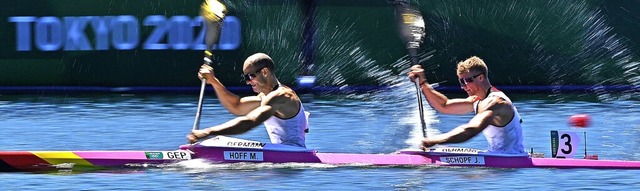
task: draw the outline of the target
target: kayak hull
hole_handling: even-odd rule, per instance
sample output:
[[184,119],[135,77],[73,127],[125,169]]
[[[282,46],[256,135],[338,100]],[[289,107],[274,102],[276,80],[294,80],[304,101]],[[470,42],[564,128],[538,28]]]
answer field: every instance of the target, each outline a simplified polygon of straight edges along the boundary
[[[493,168],[582,168],[605,169],[640,169],[640,161],[606,160],[576,159],[552,158],[534,158],[527,155],[522,156],[512,156],[485,154],[479,153],[470,154],[460,153],[436,153],[412,151],[401,151],[397,153],[387,154],[361,154],[339,153],[295,152],[262,150],[258,149],[241,149],[220,147],[196,148],[196,156],[215,163],[257,162],[278,163],[294,162],[301,163],[318,163],[338,165],[355,164],[382,166],[394,165],[401,166],[423,166],[427,165],[438,166],[482,167]],[[250,158],[251,154],[258,157]],[[201,155],[197,153],[208,153]],[[230,155],[225,157],[225,154]]]
[[426,151],[409,149],[387,154],[322,153],[313,149],[245,140],[227,137],[219,136],[196,144],[182,145],[179,150],[169,151],[0,151],[0,171],[6,172],[21,171],[32,171],[70,169],[97,169],[108,168],[141,167],[179,162],[194,159],[203,159],[213,163],[318,163],[334,165],[412,166],[444,166],[503,168],[581,168],[604,169],[640,169],[640,161],[606,160],[601,160],[561,158],[540,158],[530,157],[527,153],[517,155],[489,153],[480,150],[464,148],[437,148]]

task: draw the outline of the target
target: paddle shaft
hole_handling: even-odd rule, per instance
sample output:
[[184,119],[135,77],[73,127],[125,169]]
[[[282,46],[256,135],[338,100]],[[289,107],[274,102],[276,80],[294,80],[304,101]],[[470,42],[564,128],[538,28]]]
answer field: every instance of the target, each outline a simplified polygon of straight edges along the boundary
[[[419,112],[419,115],[421,123],[423,137],[427,138],[427,128],[426,123],[424,117],[423,101],[421,93],[420,80],[416,78],[414,81],[415,86]],[[411,65],[419,65],[419,59],[417,55],[417,49],[409,48],[408,51],[411,63]]]
[[[205,39],[206,47],[204,59],[204,63],[211,66],[212,60],[212,54],[211,50],[214,44],[218,43],[222,27],[222,21],[225,15],[226,8],[223,4],[216,0],[205,0],[202,4],[200,13],[203,18],[203,22],[205,29]],[[198,130],[201,116],[204,93],[206,85],[206,79],[201,79],[201,84],[199,97],[196,115],[192,130]]]
[[[206,84],[207,79],[203,78],[201,80],[201,85],[200,90],[198,103],[196,115],[195,120],[193,125],[192,130],[198,130],[199,128],[200,121],[201,117],[202,108],[204,97],[204,93],[207,82]],[[211,65],[211,61],[212,62],[210,58],[212,56],[209,50],[206,50],[205,52],[204,63],[208,65]]]
[[198,103],[196,116],[195,119],[192,129],[193,130],[198,130],[199,128],[200,120],[201,118],[202,106],[204,98],[204,92],[206,85],[206,79],[202,79],[201,82],[201,86],[200,90]]

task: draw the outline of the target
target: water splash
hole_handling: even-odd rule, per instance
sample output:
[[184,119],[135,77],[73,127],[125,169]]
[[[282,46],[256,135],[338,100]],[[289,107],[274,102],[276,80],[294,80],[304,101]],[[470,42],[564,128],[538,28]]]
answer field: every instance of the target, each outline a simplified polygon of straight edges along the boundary
[[609,89],[604,88],[613,85],[637,85],[639,81],[639,71],[637,55],[631,49],[632,42],[616,33],[598,3],[554,0],[549,1],[511,1],[496,3],[485,1],[430,1],[422,3],[423,12],[429,13],[429,45],[437,49],[436,58],[432,61],[439,62],[446,59],[461,60],[471,55],[478,55],[485,59],[491,71],[498,71],[494,83],[509,85],[551,85],[553,90],[550,96],[555,97],[557,101],[563,101],[562,88],[567,85],[588,85],[599,97],[601,101],[624,98],[638,94],[633,89],[622,94],[611,94]]
[[[280,80],[287,82],[294,81],[297,73],[301,56],[301,50],[303,27],[303,10],[299,1],[224,1],[229,10],[242,10],[229,14],[234,14],[241,18],[246,18],[250,20],[242,20],[243,24],[243,40],[239,52],[244,52],[248,54],[252,54],[258,52],[263,52],[271,56],[277,64],[277,68],[276,72]],[[236,66],[242,66],[242,64],[236,64]]]
[[[587,86],[603,101],[638,97],[638,92],[632,89],[619,94],[612,94],[611,87],[617,85],[629,85],[637,87],[640,83],[640,68],[637,57],[630,47],[632,43],[624,36],[618,34],[600,4],[586,1],[574,2],[556,0],[544,1],[509,1],[498,3],[487,1],[439,1],[434,0],[416,2],[427,21],[427,39],[422,48],[422,63],[427,70],[428,78],[433,82],[448,81],[447,85],[455,85],[455,63],[477,54],[486,61],[490,68],[492,82],[496,85],[537,85],[550,86],[552,90],[551,96],[560,102],[566,99],[563,90],[568,85]],[[407,62],[393,62],[406,54],[393,22],[393,6],[370,5],[372,7],[348,6],[335,6],[329,2],[318,2],[318,6],[314,11],[314,58],[313,62],[317,85],[324,85],[344,87],[359,85],[393,85],[399,83],[389,76],[403,75]],[[275,56],[279,67],[278,74],[284,82],[294,82],[301,66],[305,13],[304,5],[298,1],[228,1],[231,10],[243,10],[236,13],[240,18],[251,18],[251,23],[243,22],[244,31],[249,34],[243,41],[242,52],[257,52],[264,51]],[[365,10],[381,13],[377,15],[364,15]]]
[[[419,148],[422,139],[424,138],[423,133],[416,95],[416,90],[413,83],[409,81],[408,77],[404,76],[393,76],[386,79],[395,83],[387,90],[373,92],[366,94],[359,94],[362,97],[373,100],[381,106],[383,110],[391,116],[392,123],[380,129],[386,133],[392,135],[392,139],[404,140],[407,148]],[[436,114],[435,110],[428,106],[427,100],[423,100],[424,106],[424,118],[426,125],[426,132],[427,136],[433,136],[441,133],[437,127],[440,122]],[[370,116],[375,118],[381,116]],[[358,94],[353,94],[353,97]]]
[[323,39],[318,42],[317,52],[318,56],[316,72],[318,81],[325,85],[348,86],[349,78],[366,79],[371,79],[375,82],[384,77],[384,74],[389,73],[376,65],[376,61],[369,58],[370,51],[361,47],[364,40],[362,36],[357,36],[358,31],[353,25],[361,18],[346,18],[341,23],[335,24],[330,24],[329,21],[332,20],[332,15],[330,12],[324,19],[318,22],[317,30],[316,34],[325,34],[319,38]]
[[[387,89],[357,94],[349,94],[345,96],[354,99],[363,99],[372,100],[380,104],[385,113],[390,113],[393,122],[387,127],[380,127],[385,134],[394,135],[393,139],[404,140],[408,148],[417,148],[422,138],[422,128],[420,120],[415,88],[405,75],[411,65],[406,55],[406,50],[400,49],[405,55],[390,63],[377,60],[381,54],[387,54],[391,57],[395,54],[387,50],[391,48],[401,48],[405,46],[383,46],[387,49],[368,49],[371,45],[372,38],[362,34],[376,27],[395,30],[395,23],[361,24],[367,20],[363,16],[351,15],[345,18],[345,14],[332,9],[326,10],[321,10],[322,17],[318,17],[316,32],[318,40],[316,52],[316,68],[315,72],[320,85],[334,85],[346,87],[356,85],[385,85],[391,87]],[[432,126],[437,122],[435,113],[431,108],[425,107],[425,118],[428,128],[427,134],[432,135],[440,132]],[[430,59],[435,51],[431,50],[419,54],[421,62]],[[390,33],[385,40],[394,41],[401,45],[401,41],[396,33]],[[393,12],[389,6],[389,15],[380,16],[393,20]],[[435,64],[424,67],[430,69],[439,66]],[[370,120],[381,116],[369,116]],[[360,111],[365,115],[367,112]]]

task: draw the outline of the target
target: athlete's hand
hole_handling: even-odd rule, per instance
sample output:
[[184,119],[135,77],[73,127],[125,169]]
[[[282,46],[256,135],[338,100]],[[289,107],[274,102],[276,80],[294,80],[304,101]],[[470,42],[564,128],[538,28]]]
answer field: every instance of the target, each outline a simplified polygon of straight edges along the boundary
[[411,69],[408,74],[409,77],[412,82],[415,82],[416,78],[418,78],[418,81],[419,79],[421,84],[423,81],[426,81],[426,76],[424,72],[424,69],[420,66],[422,65],[413,65],[411,68]]
[[203,64],[200,69],[198,73],[198,78],[202,80],[202,79],[206,79],[208,84],[211,84],[214,79],[215,79],[214,72],[214,68],[206,64]]
[[421,149],[426,151],[428,148],[433,146],[437,144],[437,143],[433,141],[428,138],[425,138],[422,140]]
[[198,139],[205,137],[209,135],[209,132],[205,130],[192,130],[190,134],[187,135],[187,139],[189,140],[189,143],[194,143],[198,141]]

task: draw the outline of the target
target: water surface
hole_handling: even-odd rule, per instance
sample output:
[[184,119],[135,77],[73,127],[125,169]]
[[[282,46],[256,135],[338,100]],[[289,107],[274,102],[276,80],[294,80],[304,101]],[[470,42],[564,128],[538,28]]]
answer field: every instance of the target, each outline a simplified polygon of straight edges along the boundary
[[[626,190],[640,186],[640,171],[628,170],[556,169],[499,169],[477,168],[339,166],[317,164],[248,164],[216,165],[196,161],[180,165],[157,168],[80,172],[18,173],[0,173],[0,190],[114,190],[125,189],[148,190],[281,190],[286,189],[309,190],[446,190],[454,189],[485,190],[493,189],[504,190],[522,189],[533,190],[567,189],[576,190],[589,189]],[[109,95],[0,95],[0,150],[173,150],[186,142],[185,136],[191,128],[198,99],[193,95]],[[306,109],[311,112],[311,130],[307,137],[307,146],[325,152],[370,153],[389,153],[406,148],[416,148],[421,132],[414,92],[412,88],[398,88],[398,92],[381,92],[369,94],[347,95],[303,96]],[[544,95],[510,95],[524,118],[525,147],[550,156],[549,130],[567,130],[587,133],[589,154],[598,154],[601,159],[640,160],[639,144],[640,130],[640,100],[603,100],[587,95],[566,96],[561,98]],[[445,132],[467,121],[472,115],[451,116],[436,113],[426,105],[425,112],[429,135]],[[212,96],[205,100],[201,126],[211,126],[233,118]],[[570,116],[579,113],[589,114],[592,119],[591,127],[579,129],[570,127],[567,121]],[[267,142],[268,138],[262,125],[249,132],[235,137]],[[486,141],[481,135],[464,143],[450,145],[482,149],[486,147]],[[584,156],[580,151],[577,157]]]

